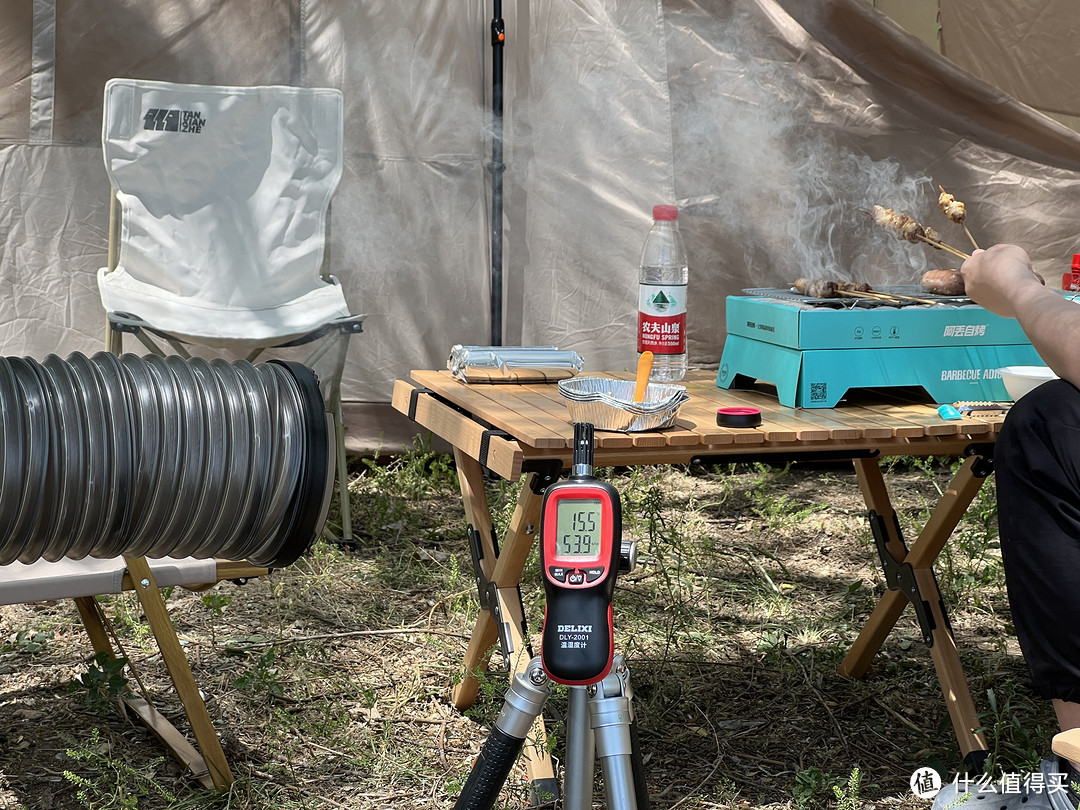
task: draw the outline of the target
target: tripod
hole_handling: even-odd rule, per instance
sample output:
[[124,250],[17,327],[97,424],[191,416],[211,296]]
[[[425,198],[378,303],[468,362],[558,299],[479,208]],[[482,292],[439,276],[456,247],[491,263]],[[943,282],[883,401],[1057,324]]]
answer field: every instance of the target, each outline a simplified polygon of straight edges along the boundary
[[[553,681],[570,685],[566,729],[563,810],[591,810],[596,755],[601,761],[609,810],[648,810],[649,804],[632,703],[630,675],[623,656],[613,654],[612,600],[617,572],[633,570],[636,556],[633,543],[621,543],[621,502],[614,487],[593,477],[593,425],[576,423],[573,475],[566,481],[549,486],[545,492],[540,537],[546,604],[541,656],[533,657],[523,672],[514,674],[498,718],[455,805],[456,810],[491,810],[534,724],[550,695]],[[558,800],[558,783],[533,786],[533,799],[538,805]]]
[[[648,810],[649,805],[633,707],[630,674],[622,655],[616,655],[611,672],[595,684],[569,687],[564,775],[563,810],[591,810],[596,755],[600,758],[609,810]],[[504,698],[503,706],[488,739],[485,743],[455,806],[456,810],[490,810],[494,805],[534,721],[540,714],[553,688],[538,656],[532,659],[525,671],[515,676]],[[541,798],[553,801],[557,796]]]

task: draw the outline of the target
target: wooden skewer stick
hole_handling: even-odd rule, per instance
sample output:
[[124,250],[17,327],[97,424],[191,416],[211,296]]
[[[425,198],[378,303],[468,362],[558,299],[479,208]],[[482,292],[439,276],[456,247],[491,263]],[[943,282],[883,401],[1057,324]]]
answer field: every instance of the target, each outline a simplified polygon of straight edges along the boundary
[[835,294],[839,296],[871,300],[886,303],[899,303],[900,300],[890,295],[875,293],[867,293],[863,292],[837,289]]
[[973,246],[976,250],[980,249],[980,248],[970,231],[965,223],[961,223],[961,225],[967,235]]
[[853,291],[837,290],[837,295],[844,296],[862,298],[884,302],[897,303],[902,300],[934,305],[942,303],[939,301],[892,293],[866,293]]
[[897,293],[886,293],[878,291],[873,291],[870,295],[875,295],[880,296],[884,299],[897,299],[929,304],[937,304],[941,301],[911,296]]
[[944,250],[952,254],[957,257],[965,260],[970,258],[970,254],[965,253],[939,240],[935,240],[925,236],[916,234],[919,239],[936,248]]

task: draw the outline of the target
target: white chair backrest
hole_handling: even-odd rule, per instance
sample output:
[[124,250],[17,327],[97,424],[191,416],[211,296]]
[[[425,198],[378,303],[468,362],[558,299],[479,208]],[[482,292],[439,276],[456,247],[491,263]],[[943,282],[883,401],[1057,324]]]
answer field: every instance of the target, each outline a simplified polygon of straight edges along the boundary
[[103,303],[108,310],[130,312],[155,326],[182,335],[257,340],[276,335],[301,333],[331,318],[349,314],[339,287],[321,278],[328,206],[342,172],[343,100],[339,90],[318,88],[197,86],[115,78],[106,84],[102,139],[106,168],[123,214],[117,268],[99,273]]

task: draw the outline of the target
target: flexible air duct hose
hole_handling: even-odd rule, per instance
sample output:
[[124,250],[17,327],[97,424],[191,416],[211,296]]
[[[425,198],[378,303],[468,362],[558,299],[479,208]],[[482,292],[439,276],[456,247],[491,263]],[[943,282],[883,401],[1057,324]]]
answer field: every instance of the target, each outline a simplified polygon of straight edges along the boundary
[[321,530],[333,483],[333,436],[314,372],[300,364],[272,361],[255,365],[242,361],[122,356],[101,352],[90,358],[75,352],[66,361],[52,354],[40,362],[27,358],[0,358],[0,564],[70,558],[127,556],[221,558],[271,566],[289,565],[307,549]]

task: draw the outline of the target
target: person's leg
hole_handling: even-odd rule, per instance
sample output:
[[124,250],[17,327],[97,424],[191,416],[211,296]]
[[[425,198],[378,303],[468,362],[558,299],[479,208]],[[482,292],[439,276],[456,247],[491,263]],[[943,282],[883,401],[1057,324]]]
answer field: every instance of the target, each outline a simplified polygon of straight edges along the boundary
[[[1013,404],[996,441],[994,456],[1000,538],[1009,600],[1018,639],[1036,690],[1054,706],[1062,730],[1080,726],[1080,505],[1080,390],[1064,381],[1051,381],[1040,386]],[[945,786],[935,798],[933,810],[985,807],[988,796],[994,795],[993,807],[1017,810],[1073,810],[1078,802],[1072,791],[1030,791],[1026,788],[1011,794],[1003,790],[973,794],[961,802],[962,794],[972,791],[956,782]],[[1051,755],[1039,765],[1044,779],[1065,773],[1067,786],[1080,778],[1078,764]]]
[[1080,727],[1080,390],[1065,381],[1053,381],[1039,387],[1014,403],[998,437],[994,462],[998,496],[1000,537],[1009,599],[1020,645],[1037,691],[1053,703],[1061,729]]

